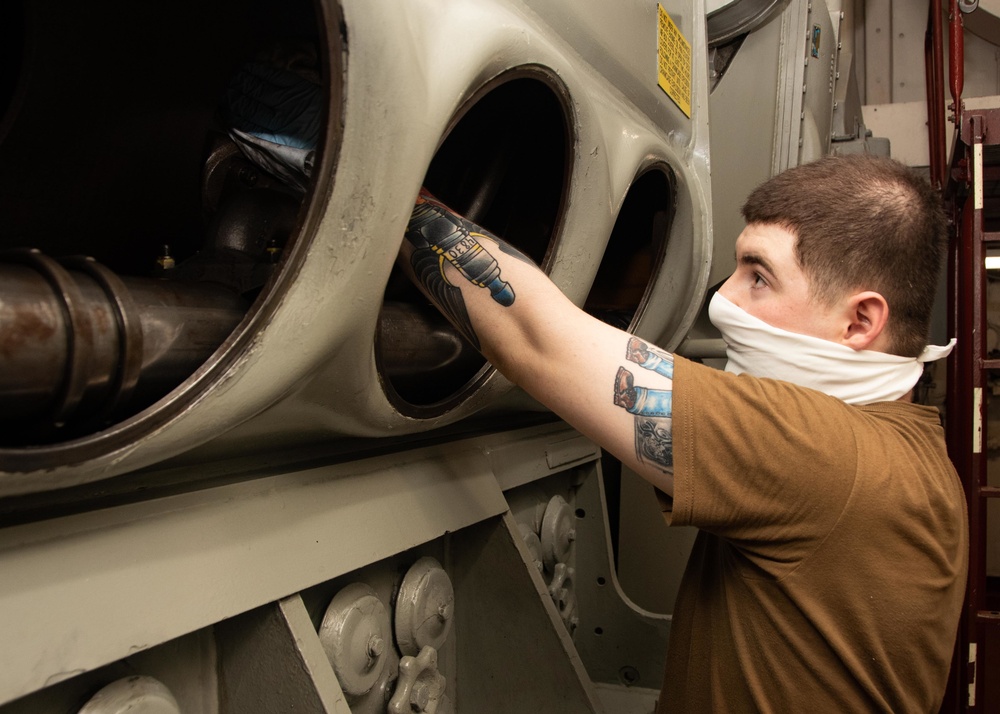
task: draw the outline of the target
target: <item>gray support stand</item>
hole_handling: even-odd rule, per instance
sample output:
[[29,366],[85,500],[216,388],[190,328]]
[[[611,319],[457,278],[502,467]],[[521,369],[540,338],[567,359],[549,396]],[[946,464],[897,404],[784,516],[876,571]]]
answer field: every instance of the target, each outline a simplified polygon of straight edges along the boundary
[[480,714],[509,714],[513,712],[544,712],[548,714],[579,714],[583,712],[604,712],[570,637],[558,616],[541,579],[530,562],[513,518],[508,514],[500,521],[491,521],[474,528],[481,533],[453,541],[454,580],[456,599],[456,628],[465,635],[457,639],[457,658],[462,669],[458,682],[456,711]]
[[292,711],[303,714],[350,714],[350,710],[300,597],[295,595],[216,625],[219,654],[219,674],[220,714],[284,714]]

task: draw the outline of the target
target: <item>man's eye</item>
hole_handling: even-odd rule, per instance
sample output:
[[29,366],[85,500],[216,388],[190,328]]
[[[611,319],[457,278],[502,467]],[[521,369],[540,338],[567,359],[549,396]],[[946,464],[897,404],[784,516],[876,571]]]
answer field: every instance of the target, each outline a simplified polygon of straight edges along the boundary
[[758,273],[754,271],[753,276],[752,287],[757,288],[764,287],[768,286],[766,280]]

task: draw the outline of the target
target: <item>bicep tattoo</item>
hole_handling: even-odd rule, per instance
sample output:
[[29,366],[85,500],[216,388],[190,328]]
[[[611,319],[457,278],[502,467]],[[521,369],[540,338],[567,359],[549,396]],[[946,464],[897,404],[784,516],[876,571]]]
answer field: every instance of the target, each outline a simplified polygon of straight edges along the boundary
[[[623,408],[635,416],[635,441],[636,455],[640,462],[648,463],[667,473],[672,472],[673,465],[672,452],[672,390],[652,389],[635,385],[633,373],[624,367],[619,367],[615,380],[613,401],[615,405]],[[671,355],[648,345],[634,336],[627,343],[626,359],[646,369],[671,379],[673,375],[673,359]]]

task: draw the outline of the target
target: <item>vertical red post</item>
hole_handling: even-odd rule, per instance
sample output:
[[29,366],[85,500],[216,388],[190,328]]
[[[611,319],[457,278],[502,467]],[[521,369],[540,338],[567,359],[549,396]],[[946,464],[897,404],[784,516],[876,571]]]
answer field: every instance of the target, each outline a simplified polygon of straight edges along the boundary
[[961,127],[962,103],[961,98],[964,85],[964,22],[962,17],[963,13],[959,9],[958,0],[950,0],[949,11],[950,39],[949,66],[950,87],[956,127]]

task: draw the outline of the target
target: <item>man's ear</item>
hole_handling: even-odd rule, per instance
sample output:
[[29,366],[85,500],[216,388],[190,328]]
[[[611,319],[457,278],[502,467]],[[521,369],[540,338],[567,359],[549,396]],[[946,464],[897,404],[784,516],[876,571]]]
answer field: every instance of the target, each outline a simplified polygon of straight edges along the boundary
[[848,297],[848,323],[841,342],[855,350],[872,349],[886,352],[888,340],[886,328],[889,316],[889,309],[886,299],[880,294],[873,291],[863,291]]

